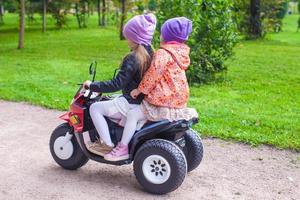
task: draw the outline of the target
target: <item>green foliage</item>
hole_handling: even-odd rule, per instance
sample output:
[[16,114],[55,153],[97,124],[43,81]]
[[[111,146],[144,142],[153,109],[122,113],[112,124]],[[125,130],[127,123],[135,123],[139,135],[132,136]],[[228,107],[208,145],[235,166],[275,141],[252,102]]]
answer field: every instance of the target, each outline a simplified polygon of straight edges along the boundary
[[156,10],[158,5],[157,4],[157,0],[149,0],[148,5],[148,9],[151,11],[155,11]]
[[27,16],[27,20],[28,24],[31,24],[36,21],[34,17],[34,14],[37,13],[41,13],[42,11],[43,5],[43,1],[39,0],[26,0],[25,4],[25,8],[26,12],[25,12]]
[[218,77],[219,73],[226,69],[224,62],[226,60],[232,55],[232,51],[236,41],[235,26],[232,20],[232,14],[231,10],[232,4],[230,0],[194,0],[188,1],[174,0],[170,2],[169,0],[161,0],[157,16],[158,18],[158,26],[159,30],[164,21],[170,18],[180,16],[185,16],[189,18],[193,21],[193,32],[188,43],[191,48],[191,56],[192,64],[188,72],[189,81],[195,83],[206,83],[214,80]]
[[283,19],[285,16],[288,10],[288,2],[286,1],[282,1],[281,6],[280,8],[279,6],[279,12],[278,10],[277,16],[279,19]]
[[281,31],[282,24],[282,20],[284,17],[286,13],[288,8],[287,5],[286,0],[263,0],[262,3],[262,13],[261,11],[263,26],[264,24],[264,29],[265,33],[270,32],[272,31],[277,32]]
[[3,2],[4,8],[5,10],[11,13],[18,11],[18,4],[17,0],[4,0]]
[[203,0],[201,6],[195,11],[199,13],[194,20],[194,29],[190,43],[192,50],[191,52],[192,64],[189,74],[189,79],[193,82],[201,83],[216,80],[218,73],[224,71],[226,67],[224,62],[233,54],[233,48],[236,43],[236,27],[232,20],[232,14],[231,9],[232,5],[231,1],[209,0]]
[[137,8],[138,12],[139,13],[143,13],[145,9],[145,7],[144,2],[140,1],[139,1],[137,2],[136,3]]
[[298,12],[300,15],[300,0],[298,0]]
[[72,0],[53,0],[48,4],[48,8],[52,15],[52,16],[56,21],[56,26],[57,28],[61,28],[65,25],[67,24],[67,17],[68,11],[71,7],[71,4]]
[[77,19],[78,27],[81,28],[86,28],[87,26],[88,13],[89,11],[87,7],[88,4],[93,2],[90,0],[76,0],[75,3],[75,14]]
[[[269,32],[278,32],[281,30],[282,24],[282,20],[284,17],[286,13],[288,8],[288,4],[286,0],[261,0],[260,13],[263,31],[262,37],[263,36],[264,36]],[[234,14],[234,20],[235,20],[237,24],[238,30],[246,36],[247,39],[251,38],[251,36],[249,32],[250,20],[249,22],[250,16],[250,1],[248,0],[233,0],[234,4],[233,8]]]
[[250,25],[249,18],[249,0],[234,0],[233,3],[232,12],[233,10],[232,16],[233,14],[233,20],[237,26],[237,29],[242,33],[247,33],[248,29]]

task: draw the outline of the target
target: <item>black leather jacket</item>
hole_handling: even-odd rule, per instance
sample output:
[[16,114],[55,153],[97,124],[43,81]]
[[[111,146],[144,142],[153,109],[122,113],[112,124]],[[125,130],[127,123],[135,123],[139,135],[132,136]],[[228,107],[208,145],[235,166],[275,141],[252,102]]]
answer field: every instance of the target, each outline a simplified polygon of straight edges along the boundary
[[[140,104],[142,101],[144,97],[141,93],[136,99],[134,99],[129,95],[132,90],[137,88],[142,79],[139,63],[139,62],[134,54],[135,53],[130,53],[124,58],[119,71],[115,78],[109,81],[93,82],[90,86],[91,91],[104,93],[108,93],[115,92],[121,90],[122,90],[123,95],[127,100],[130,104]],[[144,46],[148,52],[151,56],[152,58],[153,52],[151,46]]]

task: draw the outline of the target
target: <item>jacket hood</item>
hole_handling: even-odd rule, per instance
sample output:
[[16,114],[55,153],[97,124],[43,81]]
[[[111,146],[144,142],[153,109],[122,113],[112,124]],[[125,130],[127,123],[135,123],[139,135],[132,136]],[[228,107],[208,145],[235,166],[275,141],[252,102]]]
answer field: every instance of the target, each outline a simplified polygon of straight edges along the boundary
[[169,42],[167,43],[161,43],[161,48],[164,49],[168,50],[173,56],[172,56],[175,60],[179,66],[181,68],[186,71],[190,64],[190,56],[189,58],[190,49],[186,44],[182,43],[173,42]]

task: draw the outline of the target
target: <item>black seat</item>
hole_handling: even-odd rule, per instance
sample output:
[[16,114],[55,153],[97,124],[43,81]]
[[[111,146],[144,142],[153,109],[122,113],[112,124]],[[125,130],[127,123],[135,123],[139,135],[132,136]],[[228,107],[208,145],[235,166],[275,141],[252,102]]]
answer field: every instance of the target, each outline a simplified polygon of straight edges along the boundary
[[151,128],[152,128],[156,126],[167,125],[171,126],[176,124],[176,125],[181,123],[184,124],[192,125],[198,123],[198,118],[192,118],[191,120],[187,121],[188,120],[183,120],[175,121],[171,122],[167,120],[157,121],[150,121],[146,122],[142,128],[140,129]]

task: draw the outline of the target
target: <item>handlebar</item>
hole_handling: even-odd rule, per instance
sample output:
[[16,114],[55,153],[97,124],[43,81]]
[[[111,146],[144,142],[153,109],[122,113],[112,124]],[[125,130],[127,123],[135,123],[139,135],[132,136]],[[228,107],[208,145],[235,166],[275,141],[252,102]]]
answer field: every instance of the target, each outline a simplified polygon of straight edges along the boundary
[[[74,97],[75,98],[79,93],[84,94],[85,97],[89,99],[91,98],[94,92],[93,92],[90,90],[89,89],[89,87],[87,87],[82,83],[78,83],[76,84],[80,86],[80,88],[79,89]],[[90,79],[93,83],[94,82],[96,73],[97,63],[98,62],[94,61],[90,64],[89,71]],[[102,94],[100,93],[96,93],[95,91],[96,96],[98,96]],[[87,89],[88,90],[89,90],[87,97],[86,95]]]

